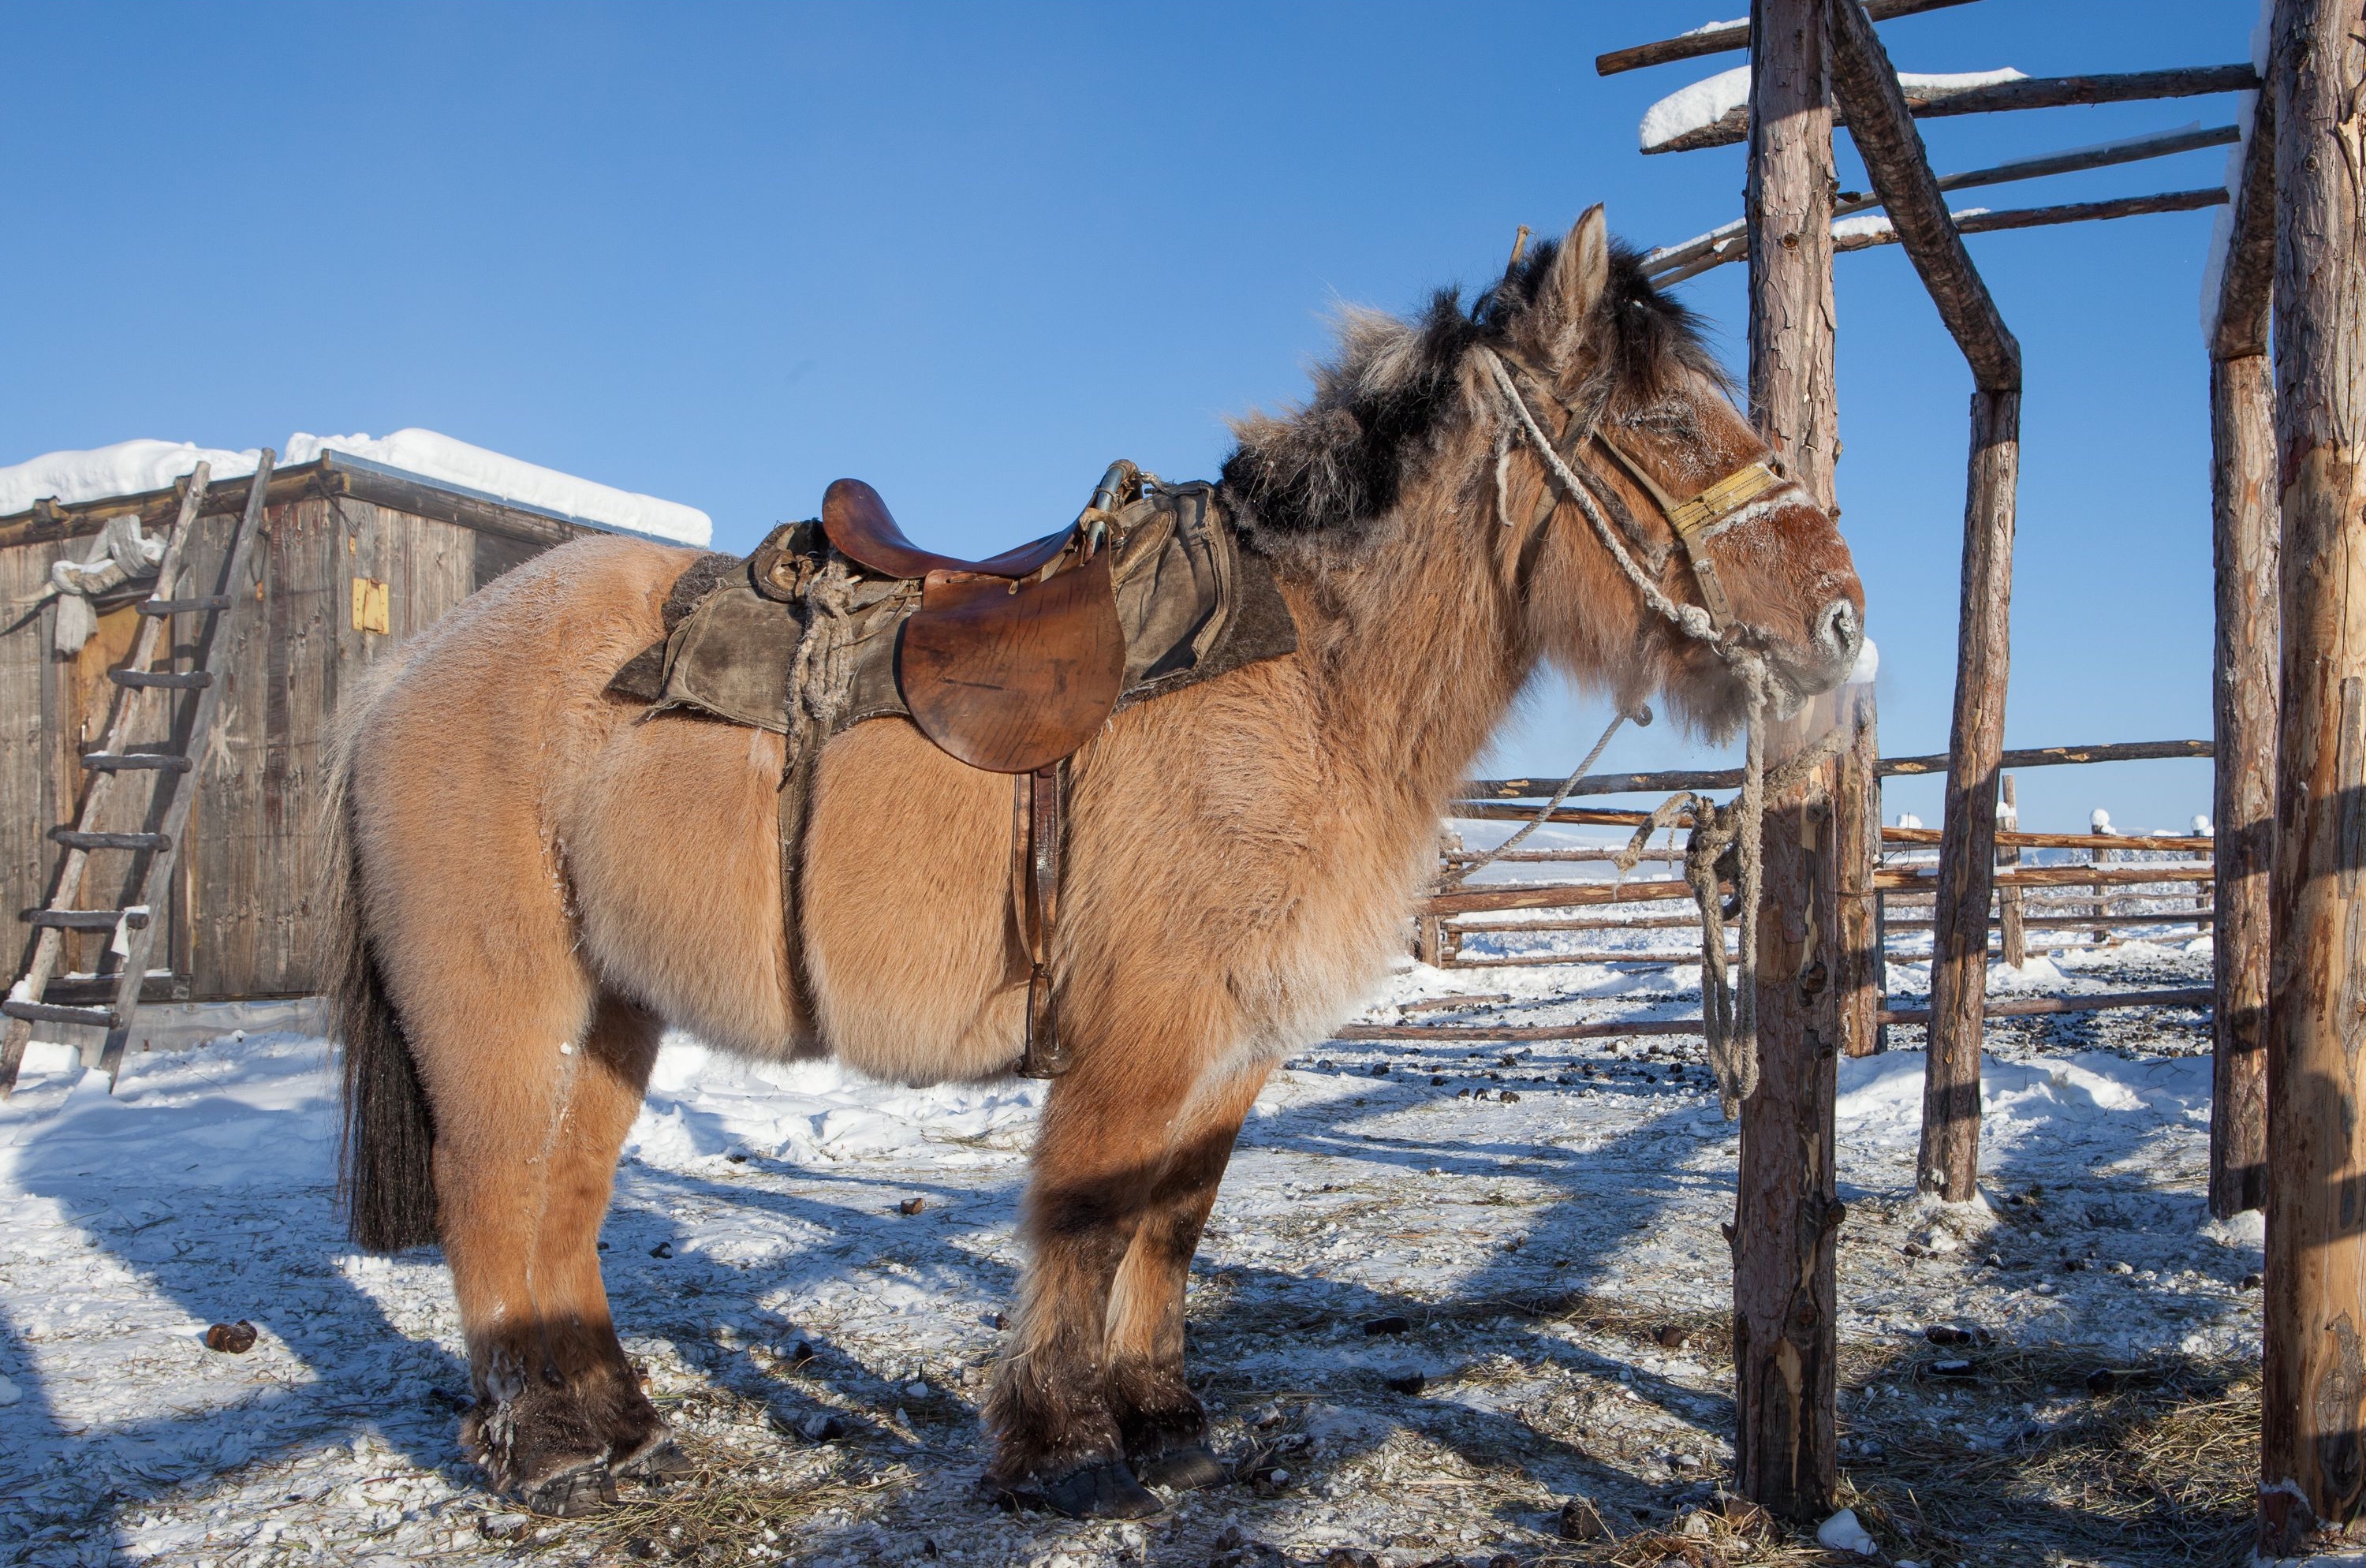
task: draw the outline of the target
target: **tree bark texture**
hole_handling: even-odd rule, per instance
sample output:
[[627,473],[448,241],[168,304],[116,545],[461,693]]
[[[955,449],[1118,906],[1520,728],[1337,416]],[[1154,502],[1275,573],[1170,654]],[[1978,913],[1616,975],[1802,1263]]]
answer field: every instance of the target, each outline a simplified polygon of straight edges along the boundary
[[2366,69],[2358,0],[2278,0],[2270,74],[2276,130],[2277,205],[2274,317],[2282,651],[2276,784],[2278,812],[2270,892],[2274,939],[2270,984],[2268,1185],[2259,1554],[2273,1557],[2349,1538],[2366,1487],[2366,495],[2360,492],[2361,444],[2366,444],[2366,231],[2360,96]]
[[1919,1186],[1953,1202],[1975,1196],[1980,1117],[1980,1072],[1989,906],[1993,889],[1995,820],[2009,660],[2009,625],[2018,460],[2019,392],[1978,390],[1972,398],[1972,437],[1962,567],[1957,667],[1944,814],[1939,859]]
[[1877,736],[1874,685],[1868,682],[1846,686],[1859,724],[1851,746],[1835,760],[1833,788],[1833,876],[1838,894],[1839,956],[1835,968],[1837,1039],[1842,1055],[1867,1056],[1884,1048],[1879,1015],[1886,1002],[1876,886],[1882,849],[1881,791],[1876,773]]
[[2274,464],[2274,385],[2267,351],[2275,253],[2273,113],[2264,96],[2255,105],[2210,344],[2215,627],[2214,680],[2214,1038],[2209,1201],[2220,1219],[2266,1203],[2267,1044],[2279,622],[2277,595],[2279,525]]
[[[1832,784],[1838,763],[1828,762],[1786,797],[1768,800],[1763,823],[1758,953],[1760,1087],[1741,1110],[1741,1157],[1733,1240],[1737,1471],[1743,1494],[1781,1517],[1815,1522],[1830,1513],[1836,1480],[1833,1124],[1840,931]],[[1745,207],[1751,233],[1750,392],[1752,415],[1783,469],[1829,510],[1834,505],[1835,412],[1831,220],[1832,177],[1826,0],[1753,0],[1751,13],[1752,124]],[[1841,716],[1829,697],[1769,730],[1769,765],[1802,749]]]
[[2210,1190],[2211,1210],[2222,1218],[2266,1203],[2266,1061],[2270,918],[2269,886],[2274,838],[2278,523],[2273,465],[2273,387],[2267,355],[2252,355],[2211,363],[2215,585],[2214,859],[2216,870],[2214,936],[2216,988]]
[[[1798,790],[1769,803],[1764,818],[1758,951],[1761,1080],[1742,1110],[1733,1246],[1737,1475],[1741,1493],[1779,1517],[1811,1524],[1830,1515],[1836,1482],[1836,1239],[1843,1212],[1836,1198],[1833,1161],[1839,992],[1832,980],[1842,940],[1833,853],[1832,762],[1827,762]],[[1853,685],[1817,699],[1797,717],[1770,727],[1769,761],[1794,754],[1831,723],[1853,723],[1853,697],[1866,689]]]

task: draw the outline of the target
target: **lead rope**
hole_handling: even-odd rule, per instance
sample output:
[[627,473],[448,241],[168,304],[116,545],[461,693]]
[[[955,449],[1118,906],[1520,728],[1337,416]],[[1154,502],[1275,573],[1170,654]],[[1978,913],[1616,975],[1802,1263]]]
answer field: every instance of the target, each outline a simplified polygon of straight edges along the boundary
[[[1735,802],[1722,809],[1686,791],[1671,799],[1629,845],[1630,857],[1639,856],[1640,842],[1679,800],[1692,802],[1693,827],[1686,852],[1686,877],[1701,912],[1703,931],[1703,1027],[1725,1117],[1732,1121],[1760,1081],[1757,1043],[1758,912],[1764,793],[1763,757],[1765,667],[1757,654],[1720,636],[1712,615],[1700,606],[1676,604],[1638,566],[1574,472],[1541,429],[1502,359],[1482,344],[1474,349],[1513,419],[1643,601],[1684,635],[1710,645],[1743,682],[1747,694],[1746,755],[1742,790]],[[1736,980],[1728,985],[1716,864],[1729,845],[1736,849],[1741,945]],[[1507,522],[1509,434],[1500,433],[1493,453],[1499,518]],[[1621,862],[1621,876],[1635,862],[1628,857]]]
[[[1594,747],[1541,810],[1501,844],[1438,879],[1435,891],[1444,893],[1460,886],[1470,874],[1501,858],[1548,821],[1597,761],[1628,716],[1622,713],[1616,715]],[[1648,721],[1648,710],[1641,716]]]

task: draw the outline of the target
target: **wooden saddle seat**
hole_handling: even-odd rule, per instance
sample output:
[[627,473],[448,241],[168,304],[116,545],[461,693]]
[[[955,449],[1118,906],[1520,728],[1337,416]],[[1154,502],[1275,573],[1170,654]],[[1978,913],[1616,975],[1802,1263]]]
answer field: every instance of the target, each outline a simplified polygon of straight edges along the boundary
[[880,576],[922,582],[920,604],[902,626],[896,652],[896,682],[913,720],[941,749],[969,765],[1003,773],[1031,773],[1060,762],[1087,741],[1112,712],[1122,691],[1126,653],[1107,549],[1077,525],[983,561],[963,560],[920,548],[906,537],[874,489],[861,480],[841,478],[826,492],[821,526],[830,544],[851,561]]

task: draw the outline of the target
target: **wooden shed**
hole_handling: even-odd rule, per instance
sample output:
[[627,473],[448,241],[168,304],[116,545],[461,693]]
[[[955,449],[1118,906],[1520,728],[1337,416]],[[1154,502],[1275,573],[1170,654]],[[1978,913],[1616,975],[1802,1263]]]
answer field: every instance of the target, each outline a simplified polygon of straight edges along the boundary
[[[319,820],[330,734],[341,695],[369,667],[494,578],[554,546],[603,525],[332,452],[271,475],[259,537],[220,635],[231,637],[213,731],[197,760],[195,801],[143,987],[144,1001],[212,1001],[304,996],[315,989],[313,904],[323,837]],[[8,944],[11,976],[22,974],[32,934],[25,918],[49,899],[62,853],[50,830],[72,819],[84,776],[79,756],[103,729],[116,689],[107,672],[128,657],[151,578],[94,601],[99,629],[78,654],[58,652],[50,567],[63,556],[80,558],[110,519],[135,513],[145,531],[168,528],[186,480],[173,489],[63,505],[43,502],[0,520],[0,883],[17,937]],[[244,477],[211,484],[188,546],[195,576],[212,582],[252,483]],[[64,960],[42,999],[61,1004],[100,1000],[95,972],[110,935],[70,932]],[[112,908],[122,897],[131,857],[119,850],[95,856],[78,907]]]

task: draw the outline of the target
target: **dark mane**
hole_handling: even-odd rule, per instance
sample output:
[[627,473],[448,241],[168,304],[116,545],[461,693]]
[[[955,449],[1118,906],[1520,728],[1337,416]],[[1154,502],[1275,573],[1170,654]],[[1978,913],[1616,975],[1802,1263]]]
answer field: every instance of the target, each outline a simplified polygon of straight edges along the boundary
[[[1454,405],[1460,361],[1473,344],[1504,344],[1543,288],[1560,244],[1548,239],[1537,244],[1466,310],[1458,288],[1441,288],[1412,320],[1356,309],[1344,313],[1337,355],[1314,368],[1314,393],[1304,406],[1282,416],[1251,415],[1234,422],[1239,444],[1222,467],[1221,485],[1231,510],[1253,544],[1279,545],[1313,536],[1358,532],[1394,508],[1406,472],[1430,455]],[[1656,401],[1679,369],[1705,374],[1722,386],[1728,378],[1708,349],[1696,314],[1653,286],[1642,272],[1639,252],[1614,243],[1594,343],[1614,396],[1622,401]]]

